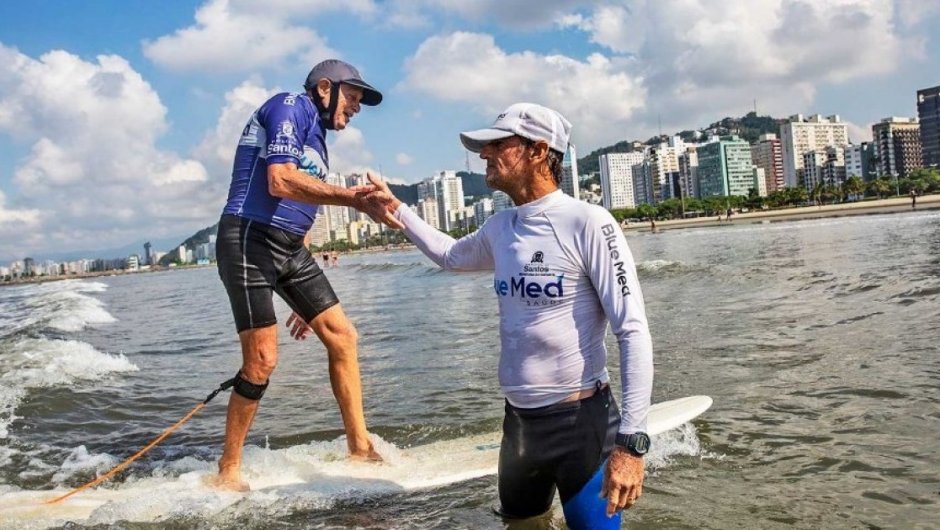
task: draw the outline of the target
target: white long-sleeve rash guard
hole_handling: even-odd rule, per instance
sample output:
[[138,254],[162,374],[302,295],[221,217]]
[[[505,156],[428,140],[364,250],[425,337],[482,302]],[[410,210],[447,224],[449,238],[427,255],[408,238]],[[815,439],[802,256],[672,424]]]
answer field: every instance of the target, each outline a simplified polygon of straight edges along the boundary
[[623,388],[620,433],[645,432],[653,379],[652,342],[633,258],[619,225],[606,209],[582,202],[556,191],[533,202],[494,214],[478,231],[456,240],[430,226],[403,204],[394,215],[405,225],[405,232],[424,254],[446,270],[495,270],[494,287],[499,303],[501,348],[498,380],[510,404],[525,409],[557,403],[575,392],[610,381],[606,366],[607,354],[604,340],[609,320],[619,345]]

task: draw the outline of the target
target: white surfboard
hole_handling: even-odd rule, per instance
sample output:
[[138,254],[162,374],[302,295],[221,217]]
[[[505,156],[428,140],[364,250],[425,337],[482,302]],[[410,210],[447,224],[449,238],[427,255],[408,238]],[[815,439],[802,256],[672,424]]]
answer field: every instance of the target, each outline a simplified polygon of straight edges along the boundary
[[[53,506],[43,502],[62,494],[68,490],[30,491],[0,486],[0,527],[41,528],[60,525],[67,521],[79,521],[86,524],[112,523],[123,520],[140,522],[157,521],[180,515],[209,517],[240,501],[268,506],[275,499],[279,503],[302,502],[306,506],[320,502],[327,507],[337,501],[437,487],[496,474],[500,433],[491,433],[433,443],[401,450],[380,439],[376,440],[377,448],[387,461],[382,464],[355,462],[345,459],[345,444],[342,440],[321,442],[275,450],[256,447],[246,447],[242,471],[253,489],[247,494],[216,491],[206,486],[203,480],[214,473],[215,463],[195,460],[184,464],[173,463],[177,476],[152,476],[82,492]],[[652,405],[648,421],[648,432],[653,438],[653,451],[657,451],[656,436],[687,423],[709,408],[713,401],[708,396],[693,396]]]

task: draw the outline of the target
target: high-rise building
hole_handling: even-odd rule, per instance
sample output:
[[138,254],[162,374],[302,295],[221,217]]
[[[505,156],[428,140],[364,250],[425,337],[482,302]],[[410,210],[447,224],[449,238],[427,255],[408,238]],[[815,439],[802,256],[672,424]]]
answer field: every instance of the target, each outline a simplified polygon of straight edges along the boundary
[[846,179],[853,177],[853,176],[861,178],[866,182],[872,179],[873,172],[873,145],[867,141],[857,145],[853,144],[845,146],[844,153]]
[[718,141],[700,146],[697,150],[699,164],[698,169],[699,187],[702,197],[717,197],[734,195],[747,196],[754,185],[754,166],[751,161],[750,145],[744,140],[735,135],[721,137]]
[[[344,180],[345,186],[343,187],[350,188],[362,185],[368,185],[367,175],[363,174],[354,174],[356,173],[345,176]],[[347,215],[350,222],[355,221],[371,221],[368,215],[360,211],[353,207],[348,207],[347,211]]]
[[439,212],[437,201],[433,196],[428,196],[419,199],[415,210],[418,216],[435,229],[440,229]]
[[803,154],[812,150],[820,151],[829,145],[838,146],[844,146],[848,144],[848,135],[846,123],[841,122],[839,115],[835,115],[824,118],[818,114],[805,119],[801,113],[790,117],[786,123],[781,124],[780,131],[781,142],[783,157],[784,181],[786,186],[794,187],[800,185],[806,187],[803,172]]
[[877,162],[877,172],[879,176],[905,177],[913,169],[921,167],[923,162],[921,146],[920,125],[917,118],[897,117],[889,117],[872,126],[873,140]]
[[490,198],[484,198],[474,203],[473,207],[474,215],[474,225],[479,228],[493,213],[493,200]]
[[631,181],[633,188],[634,207],[641,204],[654,204],[654,187],[652,174],[650,170],[650,164],[648,159],[644,158],[643,160],[631,166]]
[[142,265],[150,265],[155,264],[151,261],[152,255],[152,247],[150,241],[144,243],[144,254],[142,258]]
[[563,159],[562,168],[562,177],[560,187],[563,192],[580,201],[579,178],[576,149],[573,144],[569,144]]
[[767,192],[771,193],[783,188],[785,185],[783,163],[783,155],[781,143],[776,134],[767,134],[761,135],[756,143],[751,146],[751,156],[753,165],[764,170],[765,184]]
[[687,146],[684,151],[677,156],[678,163],[681,189],[680,190],[684,197],[700,197],[697,175],[698,161],[696,147],[692,146]]
[[438,209],[439,228],[445,231],[449,231],[459,227],[460,212],[464,207],[464,197],[462,179],[456,175],[456,171],[441,171],[418,185],[418,199],[421,200],[427,197],[433,197],[437,203]]
[[328,216],[325,216],[320,212],[309,231],[309,241],[311,245],[319,247],[332,241],[331,236],[331,229]]
[[497,213],[501,211],[513,208],[515,205],[510,196],[504,192],[497,190],[492,193],[493,207],[493,214]]
[[680,194],[679,189],[679,167],[676,147],[670,145],[664,142],[651,148],[648,153],[649,171],[652,187],[653,202],[659,202],[671,198],[678,198]]
[[920,137],[922,152],[922,167],[940,168],[940,86],[917,90],[917,103],[920,126]]
[[[350,221],[349,208],[335,205],[321,205],[318,214],[316,222],[326,221],[328,225],[331,241],[346,240],[348,236],[347,226]],[[326,176],[325,183],[341,187],[346,187],[346,179],[342,177],[337,173],[331,173]]]
[[599,160],[601,189],[602,187],[602,205],[607,209],[634,208],[637,203],[634,196],[633,179],[633,166],[644,160],[644,152],[632,152],[630,153],[611,153],[600,155]]
[[824,158],[821,165],[820,176],[823,183],[830,186],[840,186],[846,181],[846,171],[844,155],[845,147],[829,146],[824,151]]

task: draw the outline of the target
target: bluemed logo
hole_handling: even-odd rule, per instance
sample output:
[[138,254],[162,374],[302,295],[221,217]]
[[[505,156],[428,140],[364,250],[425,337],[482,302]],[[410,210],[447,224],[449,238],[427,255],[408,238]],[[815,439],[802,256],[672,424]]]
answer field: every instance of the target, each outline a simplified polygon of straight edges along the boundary
[[602,231],[610,257],[613,263],[613,272],[615,276],[616,282],[620,287],[622,297],[630,294],[630,289],[627,282],[627,275],[624,262],[621,258],[621,250],[618,244],[616,236],[616,230],[612,224],[607,224],[602,227]]
[[540,282],[531,277],[521,276],[512,278],[508,281],[494,278],[494,290],[498,296],[504,296],[517,297],[524,300],[536,301],[545,300],[551,301],[559,299],[564,296],[563,275],[555,276],[555,281],[551,282]]

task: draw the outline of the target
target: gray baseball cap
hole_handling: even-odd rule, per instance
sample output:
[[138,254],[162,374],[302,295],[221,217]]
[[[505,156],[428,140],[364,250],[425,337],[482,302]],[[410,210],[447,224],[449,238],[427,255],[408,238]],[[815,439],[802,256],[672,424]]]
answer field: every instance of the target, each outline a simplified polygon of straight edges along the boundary
[[325,78],[334,83],[344,83],[362,88],[364,92],[361,102],[363,105],[372,106],[378,105],[383,99],[382,93],[363,80],[356,68],[346,62],[336,59],[330,59],[321,62],[312,68],[307,77],[304,86],[308,91],[313,88],[319,80]]
[[467,132],[460,133],[460,138],[465,148],[474,153],[479,153],[486,144],[501,139],[516,135],[535,141],[545,141],[551,149],[560,153],[565,153],[568,147],[571,125],[569,121],[556,111],[535,103],[517,103],[512,105],[499,115],[491,127]]

